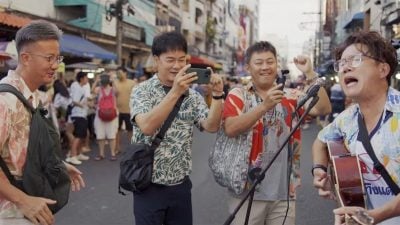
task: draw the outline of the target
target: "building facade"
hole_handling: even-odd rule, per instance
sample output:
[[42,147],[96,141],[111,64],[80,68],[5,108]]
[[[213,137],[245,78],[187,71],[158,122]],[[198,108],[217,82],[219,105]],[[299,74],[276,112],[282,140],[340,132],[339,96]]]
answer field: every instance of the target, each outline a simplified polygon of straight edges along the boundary
[[[241,54],[249,44],[258,40],[258,8],[259,0],[252,0],[243,5],[240,0],[99,0],[41,0],[40,5],[33,1],[14,0],[12,1],[0,1],[0,13],[4,13],[8,17],[16,16],[21,19],[27,19],[28,23],[32,19],[44,19],[55,23],[63,30],[65,34],[77,36],[85,41],[91,42],[104,50],[117,55],[123,65],[133,68],[140,67],[151,68],[151,46],[154,36],[161,32],[168,31],[175,31],[183,33],[188,42],[190,63],[202,66],[212,66],[214,69],[235,75],[240,71],[235,68],[241,59]],[[77,55],[70,52],[63,52],[66,57],[66,63],[73,63],[81,61],[109,62],[116,59],[112,57],[102,57],[89,53]],[[18,28],[25,24],[20,24],[12,28],[0,21],[0,40],[10,41]]]

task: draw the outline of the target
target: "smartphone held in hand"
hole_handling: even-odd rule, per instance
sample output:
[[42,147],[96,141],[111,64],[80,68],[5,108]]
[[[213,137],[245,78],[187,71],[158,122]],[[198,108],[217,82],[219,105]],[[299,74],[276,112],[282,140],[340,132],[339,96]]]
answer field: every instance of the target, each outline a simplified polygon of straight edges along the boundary
[[196,72],[198,79],[194,81],[194,83],[201,84],[206,84],[210,83],[211,74],[211,70],[202,68],[188,68],[186,71],[186,73],[189,73]]
[[279,71],[277,76],[276,83],[279,84],[277,85],[282,84],[282,87],[281,85],[280,90],[283,90],[285,85],[286,79],[286,74],[290,73],[289,72],[289,70],[281,70],[280,73]]

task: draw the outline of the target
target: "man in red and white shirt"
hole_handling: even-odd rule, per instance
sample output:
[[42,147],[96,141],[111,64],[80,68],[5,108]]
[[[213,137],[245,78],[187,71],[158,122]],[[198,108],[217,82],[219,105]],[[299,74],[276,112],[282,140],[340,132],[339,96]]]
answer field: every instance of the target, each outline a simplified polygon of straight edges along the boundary
[[[297,104],[297,100],[303,93],[295,89],[289,89],[281,90],[282,84],[276,84],[278,66],[276,48],[266,40],[254,44],[246,50],[246,69],[253,80],[246,87],[234,88],[229,92],[224,106],[223,119],[224,132],[229,137],[245,137],[252,131],[252,141],[250,147],[250,168],[265,168],[275,155],[290,133],[292,116]],[[290,197],[289,211],[287,217],[286,224],[293,225],[295,221],[295,191],[300,183],[300,176],[299,172],[300,160],[301,142],[300,130],[296,132],[291,142],[293,162],[288,162],[288,151],[282,151],[278,156],[263,180],[255,192],[249,223],[253,225],[265,224],[269,225],[282,224],[285,218],[287,203],[286,199]],[[330,113],[330,102],[325,90],[320,89],[318,95],[320,99],[310,112],[311,115],[321,115]],[[294,59],[295,64],[299,70],[306,74],[308,81],[318,76],[312,69],[310,58],[305,56],[299,56]],[[241,207],[232,224],[243,224],[246,213],[246,207]],[[239,196],[234,196],[229,205],[229,209],[232,213],[240,201]],[[291,167],[289,183],[287,172]],[[292,124],[296,123],[295,119]]]

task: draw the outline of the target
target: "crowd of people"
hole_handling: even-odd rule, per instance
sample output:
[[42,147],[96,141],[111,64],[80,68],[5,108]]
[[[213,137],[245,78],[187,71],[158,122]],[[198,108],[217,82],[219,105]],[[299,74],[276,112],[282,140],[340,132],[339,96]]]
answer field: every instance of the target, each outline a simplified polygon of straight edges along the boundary
[[[66,157],[65,161],[74,165],[79,165],[84,161],[89,160],[89,156],[84,153],[91,151],[90,144],[92,138],[96,139],[99,151],[93,160],[99,161],[105,159],[105,145],[108,143],[110,149],[109,160],[115,161],[120,151],[119,138],[123,128],[127,133],[129,139],[132,135],[132,124],[129,118],[129,97],[131,89],[138,83],[138,80],[128,79],[128,72],[126,68],[121,67],[110,73],[97,74],[93,82],[89,82],[88,74],[84,72],[76,72],[75,81],[66,81],[62,73],[58,73],[57,79],[46,87],[42,92],[47,100],[45,106],[49,111],[49,117],[51,117],[54,124],[59,129],[60,135],[63,141],[63,146],[66,151]],[[103,112],[103,107],[110,107],[113,111],[110,118],[105,118]]]
[[[63,141],[66,152],[63,170],[69,174],[72,190],[78,190],[85,185],[80,171],[75,167],[88,159],[90,136],[96,137],[98,148],[94,161],[106,160],[116,161],[121,149],[120,140],[125,137],[132,143],[151,144],[172,111],[179,110],[154,153],[151,183],[147,188],[133,195],[133,206],[136,225],[158,225],[167,224],[188,225],[193,224],[191,194],[191,184],[193,127],[225,137],[223,145],[214,145],[234,148],[238,141],[245,146],[244,165],[250,171],[259,171],[275,159],[272,167],[255,190],[252,211],[248,219],[249,223],[255,225],[295,224],[296,190],[300,184],[301,128],[295,131],[287,146],[288,150],[275,155],[311,102],[307,100],[301,108],[297,103],[314,88],[318,75],[314,70],[309,56],[299,55],[293,59],[297,69],[303,73],[303,79],[299,86],[276,84],[279,67],[277,50],[270,42],[260,41],[249,46],[245,54],[245,66],[251,80],[244,82],[231,77],[223,77],[211,70],[210,84],[194,84],[198,78],[196,72],[188,72],[187,55],[188,47],[184,36],[177,32],[164,32],[154,38],[151,50],[157,72],[147,80],[131,80],[125,67],[97,75],[92,83],[85,72],[77,72],[74,82],[67,82],[62,74],[56,74],[57,66],[64,59],[60,56],[59,43],[61,32],[54,24],[44,21],[34,21],[17,31],[16,42],[19,58],[18,67],[0,81],[15,86],[34,107],[45,107],[49,118],[57,129]],[[338,47],[334,67],[339,77],[339,83],[329,88],[318,88],[315,94],[319,99],[309,112],[309,117],[329,116],[313,145],[313,183],[322,197],[335,199],[331,188],[333,184],[327,172],[330,158],[327,148],[327,142],[343,140],[349,154],[357,156],[360,165],[363,184],[367,187],[365,195],[365,208],[346,206],[335,210],[335,224],[344,224],[347,218],[357,219],[360,212],[368,218],[367,224],[395,225],[400,223],[400,198],[398,193],[400,181],[399,144],[400,93],[389,85],[397,66],[397,55],[395,49],[379,33],[370,31],[352,34]],[[20,181],[23,177],[25,160],[30,160],[27,155],[30,127],[30,113],[11,93],[0,93],[0,155],[13,176]],[[29,195],[8,180],[5,171],[0,171],[0,224],[54,224],[54,216],[47,206],[55,203],[52,199]],[[244,174],[245,187],[239,194],[228,187],[231,198],[226,204],[232,214],[258,174]],[[246,219],[246,209],[241,207],[232,224],[243,224]],[[364,126],[373,152],[369,151],[359,134]],[[224,167],[234,173],[236,162],[223,162],[215,167]],[[110,148],[110,154],[105,154],[106,143]],[[128,135],[121,135],[124,129]],[[350,98],[352,104],[346,104]],[[233,177],[222,177],[227,180]]]

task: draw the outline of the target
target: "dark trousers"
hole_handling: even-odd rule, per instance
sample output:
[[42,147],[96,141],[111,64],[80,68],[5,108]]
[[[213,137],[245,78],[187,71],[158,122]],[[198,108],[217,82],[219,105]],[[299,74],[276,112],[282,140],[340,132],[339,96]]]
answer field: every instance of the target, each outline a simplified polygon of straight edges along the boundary
[[134,206],[133,206],[136,225],[193,225],[192,212],[191,192],[192,184],[189,178],[182,183],[174,186],[164,186],[155,184],[151,184],[144,192],[138,194],[134,193]]

